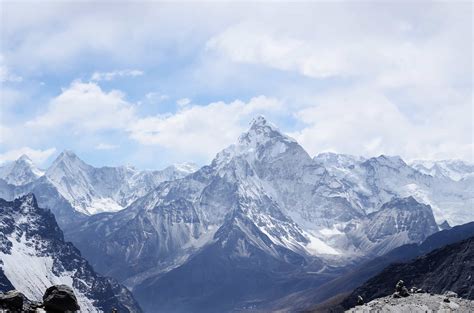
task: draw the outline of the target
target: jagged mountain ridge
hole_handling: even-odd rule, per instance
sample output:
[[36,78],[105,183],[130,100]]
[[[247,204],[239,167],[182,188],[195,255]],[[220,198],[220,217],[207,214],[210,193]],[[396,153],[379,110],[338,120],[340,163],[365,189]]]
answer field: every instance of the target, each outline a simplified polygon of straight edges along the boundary
[[410,163],[411,166],[421,172],[429,175],[437,177],[450,179],[456,181],[464,180],[474,177],[474,164],[470,163],[460,160],[443,160],[437,161],[415,160]]
[[[96,168],[84,162],[71,151],[64,151],[59,155],[48,169],[41,176],[31,176],[29,180],[23,179],[24,184],[11,184],[12,180],[6,180],[9,176],[0,176],[0,197],[10,200],[30,192],[36,194],[40,205],[51,209],[56,216],[61,226],[65,226],[83,219],[89,215],[102,212],[119,211],[137,199],[145,195],[163,181],[176,179],[188,175],[197,167],[192,164],[173,165],[159,171],[153,171],[149,170],[141,171],[129,166]],[[34,172],[34,165],[31,161],[26,163],[23,157],[16,161],[0,168],[0,173],[13,173],[10,168],[18,169],[18,163],[30,167],[30,172]]]
[[471,167],[468,162],[457,161],[458,169],[464,168],[465,179],[456,180],[445,176],[431,175],[425,171],[419,171],[419,168],[410,166],[399,157],[391,157],[383,155],[366,159],[353,156],[324,153],[315,157],[315,162],[327,168],[329,172],[351,186],[354,191],[359,195],[368,211],[378,210],[383,203],[390,201],[394,196],[403,197],[413,196],[419,202],[428,204],[432,207],[436,220],[440,224],[446,220],[451,225],[458,225],[474,220],[474,212],[472,205],[474,198],[474,181],[470,176]]
[[140,308],[127,289],[112,279],[97,275],[87,261],[81,257],[80,252],[70,243],[64,241],[63,234],[55,220],[54,215],[48,210],[39,208],[35,198],[32,193],[10,202],[0,198],[0,287],[3,292],[13,289],[17,289],[30,299],[37,301],[41,299],[46,288],[55,284],[65,284],[73,288],[83,312],[108,312],[115,308],[122,312],[141,312]]

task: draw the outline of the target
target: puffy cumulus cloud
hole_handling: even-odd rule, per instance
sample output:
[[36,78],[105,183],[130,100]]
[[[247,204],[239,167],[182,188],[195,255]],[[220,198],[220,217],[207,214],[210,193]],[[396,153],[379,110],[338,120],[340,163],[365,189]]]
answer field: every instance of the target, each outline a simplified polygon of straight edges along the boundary
[[360,87],[326,94],[314,98],[314,105],[297,111],[294,116],[304,125],[301,129],[291,134],[295,138],[313,155],[326,151],[362,155],[369,157],[382,154],[395,155],[400,155],[408,160],[420,158],[427,159],[461,158],[472,161],[472,121],[469,114],[465,115],[461,112],[469,112],[468,104],[452,106],[439,111],[423,121],[415,120],[403,113],[396,104],[383,94],[371,89]]
[[234,142],[246,127],[246,123],[256,114],[281,110],[283,106],[281,102],[273,98],[262,96],[251,98],[248,102],[237,100],[229,103],[221,102],[211,103],[205,106],[194,105],[186,107],[175,114],[142,118],[138,120],[128,129],[133,139],[144,145],[159,145],[178,153],[210,159],[221,149]]
[[310,77],[319,78],[346,74],[351,66],[351,60],[341,54],[341,50],[334,50],[329,47],[322,49],[318,49],[313,43],[288,36],[278,34],[271,30],[265,29],[265,26],[253,23],[242,23],[237,25],[230,27],[209,40],[206,45],[207,49],[217,51],[221,56],[229,58],[233,61],[243,63],[260,64],[281,70],[292,71],[296,71],[302,74]]
[[[320,79],[335,77],[370,81],[377,85],[385,87],[394,87],[418,85],[423,86],[440,86],[462,77],[467,80],[470,74],[465,70],[473,67],[468,51],[472,51],[470,40],[470,15],[462,12],[467,6],[451,6],[435,5],[406,7],[402,5],[394,7],[393,13],[389,13],[388,6],[345,5],[336,3],[332,5],[308,5],[308,12],[289,10],[288,16],[290,20],[281,18],[286,15],[281,11],[260,19],[250,18],[230,26],[215,35],[206,42],[207,51],[235,62],[260,65],[285,71],[292,71],[308,77]],[[453,57],[457,57],[456,65],[452,63]],[[291,20],[297,15],[298,21]],[[410,8],[413,12],[405,12]],[[275,20],[284,22],[279,24]]]
[[45,113],[38,116],[32,120],[27,122],[26,126],[44,130],[55,129],[66,126],[77,132],[93,132],[102,130],[119,129],[125,128],[135,118],[135,110],[132,104],[126,101],[123,93],[117,90],[113,90],[109,92],[102,90],[100,86],[94,83],[86,83],[79,81],[74,81],[70,86],[62,90],[61,94],[51,100]]
[[93,81],[100,81],[104,80],[106,81],[110,81],[116,78],[123,77],[134,77],[141,76],[145,73],[144,72],[140,70],[115,70],[117,71],[105,72],[94,72],[91,77],[92,82]]
[[47,160],[56,152],[56,148],[51,148],[43,150],[39,149],[35,149],[28,147],[20,147],[22,148],[15,149],[0,153],[0,164],[10,161],[14,161],[23,155],[27,155],[35,164],[42,164]]

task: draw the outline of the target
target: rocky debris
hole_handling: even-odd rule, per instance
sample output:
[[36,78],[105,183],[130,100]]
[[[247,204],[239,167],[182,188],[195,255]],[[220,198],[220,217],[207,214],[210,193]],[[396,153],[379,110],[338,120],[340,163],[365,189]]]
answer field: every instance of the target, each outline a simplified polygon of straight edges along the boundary
[[393,295],[394,298],[408,297],[410,294],[405,286],[405,284],[403,280],[399,280],[396,285],[395,288],[395,292]]
[[363,298],[359,295],[357,301],[357,305],[363,305],[364,303],[364,302]]
[[344,312],[355,313],[380,312],[401,313],[409,312],[412,313],[440,312],[470,313],[474,312],[474,301],[461,298],[448,298],[444,295],[437,294],[431,295],[427,293],[414,293],[410,297],[396,298],[389,296],[373,300],[363,305],[355,307]]
[[73,290],[69,286],[65,285],[56,285],[48,288],[45,293],[43,297],[43,304],[46,310],[54,312],[75,311],[79,310],[80,308]]

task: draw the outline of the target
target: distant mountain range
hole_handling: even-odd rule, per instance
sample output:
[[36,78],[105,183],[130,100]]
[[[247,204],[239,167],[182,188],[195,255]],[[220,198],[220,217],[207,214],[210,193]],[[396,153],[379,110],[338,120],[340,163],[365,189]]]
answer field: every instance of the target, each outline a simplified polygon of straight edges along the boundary
[[235,143],[218,153],[211,163],[198,169],[193,166],[173,166],[161,171],[141,171],[128,167],[91,167],[69,151],[62,152],[46,171],[38,170],[25,156],[0,169],[0,197],[11,200],[26,193],[35,193],[40,206],[51,209],[67,237],[98,272],[115,278],[131,289],[146,312],[221,312],[263,308],[276,299],[321,286],[351,270],[357,265],[385,254],[395,248],[408,244],[418,244],[441,229],[473,221],[474,181],[471,175],[472,167],[466,163],[443,167],[451,170],[427,172],[418,167],[420,163],[407,164],[399,157],[380,156],[371,158],[325,153],[312,158],[295,140],[285,135],[263,117],[257,117]]
[[163,170],[147,171],[141,171],[129,166],[95,168],[79,159],[72,151],[63,151],[55,160],[49,168],[44,171],[37,168],[28,157],[24,155],[17,160],[0,168],[0,198],[11,199],[29,193],[37,194],[39,205],[51,209],[58,219],[61,226],[66,226],[80,218],[103,212],[112,212],[121,210],[140,197],[144,196],[163,181],[172,180],[183,177],[196,170],[196,165],[190,163],[170,166]]

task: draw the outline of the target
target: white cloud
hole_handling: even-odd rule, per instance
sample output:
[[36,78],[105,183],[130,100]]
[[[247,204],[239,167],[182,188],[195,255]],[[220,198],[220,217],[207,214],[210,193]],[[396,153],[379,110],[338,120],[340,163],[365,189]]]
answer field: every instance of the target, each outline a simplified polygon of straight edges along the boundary
[[144,72],[139,70],[115,70],[117,71],[107,72],[94,72],[91,77],[92,82],[93,81],[110,81],[116,78],[123,77],[134,77],[141,76],[145,73]]
[[43,150],[39,149],[33,149],[29,147],[20,147],[22,148],[15,149],[0,153],[0,164],[10,161],[14,161],[23,155],[27,155],[35,164],[42,164],[47,160],[56,152],[56,148],[51,148]]
[[188,98],[181,98],[176,101],[176,103],[179,107],[183,107],[189,105],[191,102],[192,101]]
[[119,146],[117,145],[105,143],[100,143],[94,147],[96,148],[94,149],[99,150],[112,150],[118,148]]
[[192,156],[204,157],[210,160],[218,151],[235,142],[238,137],[247,127],[246,122],[258,113],[278,111],[282,109],[282,103],[276,99],[260,96],[251,99],[248,103],[237,100],[229,103],[217,102],[204,106],[195,105],[187,107],[172,115],[148,117],[137,120],[129,129],[132,138],[144,145],[159,145],[176,152]]
[[70,127],[74,131],[85,131],[92,132],[102,130],[117,129],[121,129],[126,127],[130,121],[134,119],[135,111],[133,106],[125,100],[124,94],[116,89],[109,92],[104,92],[96,83],[84,83],[80,81],[75,81],[67,88],[63,89],[61,94],[51,100],[45,113],[28,122],[27,126],[45,130],[58,128],[64,126]]
[[279,36],[272,34],[272,30],[264,29],[258,24],[250,23],[248,24],[244,23],[229,28],[209,40],[205,46],[210,50],[215,50],[223,56],[227,57],[236,62],[255,64],[260,64],[282,70],[295,71],[310,77],[319,78],[346,74],[345,72],[351,64],[351,60],[341,54],[341,50],[335,50],[330,47],[322,48],[315,46],[313,43],[291,37]]
[[300,110],[295,113],[295,117],[304,124],[302,129],[291,134],[296,139],[313,155],[328,151],[360,155],[369,157],[382,154],[395,155],[400,155],[408,160],[415,159],[438,159],[455,158],[472,159],[472,121],[469,115],[462,116],[462,112],[469,111],[468,102],[461,106],[452,106],[432,115],[427,119],[421,121],[412,119],[399,110],[398,106],[383,94],[371,88],[360,87],[352,89],[338,90],[314,98],[314,105]]

